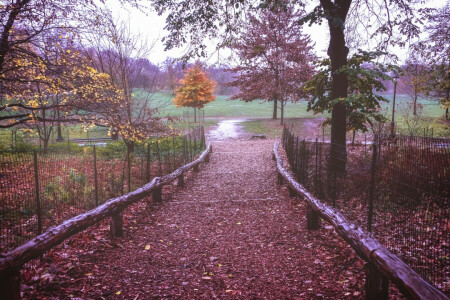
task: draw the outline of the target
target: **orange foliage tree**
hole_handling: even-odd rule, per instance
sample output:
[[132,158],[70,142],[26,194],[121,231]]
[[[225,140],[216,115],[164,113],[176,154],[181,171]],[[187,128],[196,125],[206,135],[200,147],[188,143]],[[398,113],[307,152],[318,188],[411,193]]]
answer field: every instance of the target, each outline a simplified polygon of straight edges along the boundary
[[176,95],[172,102],[178,107],[190,107],[194,108],[194,122],[196,122],[196,109],[202,109],[206,104],[215,100],[214,90],[216,85],[214,81],[209,79],[207,75],[200,64],[198,63],[188,69],[184,79],[179,82],[183,85],[175,91]]

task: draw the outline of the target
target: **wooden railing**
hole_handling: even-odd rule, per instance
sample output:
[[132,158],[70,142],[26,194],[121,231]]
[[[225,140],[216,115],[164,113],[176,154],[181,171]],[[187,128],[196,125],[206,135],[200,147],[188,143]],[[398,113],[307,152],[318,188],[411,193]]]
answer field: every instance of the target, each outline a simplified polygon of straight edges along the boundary
[[209,155],[212,150],[212,146],[209,142],[205,151],[194,161],[181,167],[170,174],[162,177],[155,177],[151,182],[132,192],[109,200],[103,204],[85,213],[76,216],[64,222],[57,226],[49,228],[47,231],[22,245],[12,250],[5,255],[0,257],[0,299],[20,299],[20,270],[24,264],[43,255],[47,251],[61,243],[68,238],[105,219],[111,216],[111,233],[115,236],[121,236],[123,232],[122,225],[123,225],[121,213],[126,207],[148,196],[152,195],[153,201],[158,202],[162,201],[161,194],[161,190],[163,186],[169,184],[178,178],[178,185],[184,186],[184,173],[192,168],[197,172],[200,162],[209,162]]
[[322,218],[334,226],[336,231],[355,251],[361,258],[367,262],[366,267],[366,299],[388,299],[388,285],[390,280],[397,286],[404,295],[410,299],[447,299],[449,298],[424,280],[406,264],[399,258],[388,250],[367,232],[351,223],[340,213],[324,204],[316,198],[294,179],[294,176],[283,167],[282,160],[278,152],[279,142],[274,144],[274,159],[277,163],[278,179],[280,183],[285,182],[288,184],[291,193],[295,193],[301,196],[308,205],[307,220],[308,229],[317,229],[319,226],[319,218]]

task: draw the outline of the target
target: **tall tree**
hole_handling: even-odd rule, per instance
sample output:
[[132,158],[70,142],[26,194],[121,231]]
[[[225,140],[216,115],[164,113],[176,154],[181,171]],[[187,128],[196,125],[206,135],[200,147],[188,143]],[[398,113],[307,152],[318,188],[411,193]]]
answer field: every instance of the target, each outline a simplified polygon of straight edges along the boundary
[[405,66],[403,71],[403,75],[400,79],[401,86],[404,92],[412,99],[413,105],[413,115],[415,116],[417,113],[417,101],[419,97],[425,95],[426,89],[430,79],[430,69],[425,66],[417,61],[408,60]]
[[[105,14],[104,19],[104,28],[93,32],[86,37],[90,46],[84,53],[89,59],[93,67],[109,75],[111,85],[115,87],[120,95],[120,102],[114,108],[98,106],[89,108],[97,113],[99,122],[98,123],[111,128],[111,133],[115,138],[120,134],[131,151],[133,151],[135,142],[142,140],[153,134],[159,133],[165,130],[165,126],[156,115],[159,107],[155,107],[154,95],[157,90],[156,77],[144,82],[140,81],[140,77],[148,64],[146,59],[151,51],[153,44],[148,42],[139,34],[133,33],[126,22],[115,20],[111,14]],[[133,92],[133,87],[137,87],[139,83],[143,83],[143,90],[137,95]]]
[[173,58],[167,58],[163,63],[164,74],[165,84],[165,88],[169,89],[174,95],[175,93],[175,89],[179,87],[179,80],[181,80],[183,76],[183,64],[184,63],[175,61]]
[[190,107],[194,108],[194,122],[196,122],[196,110],[204,107],[208,103],[214,101],[215,97],[214,94],[215,82],[209,79],[207,75],[203,69],[200,63],[196,63],[194,66],[190,67],[187,71],[184,79],[180,81],[181,87],[177,89],[175,93],[176,95],[172,102],[178,107]]
[[427,95],[431,95],[438,98],[442,108],[445,110],[445,119],[449,121],[450,96],[450,67],[448,62],[443,59],[441,63],[437,63],[432,66],[431,74],[425,92]]
[[239,75],[229,85],[239,87],[240,92],[231,99],[240,99],[246,102],[261,99],[273,102],[273,119],[277,119],[278,102],[281,112],[281,125],[284,120],[284,107],[288,100],[295,102],[305,96],[301,88],[302,84],[311,78],[314,72],[313,62],[317,59],[312,52],[312,44],[309,38],[301,33],[301,28],[296,20],[300,17],[301,11],[295,9],[293,5],[285,6],[279,5],[272,10],[262,11],[249,15],[248,25],[243,29],[241,37],[233,46],[236,51],[240,61],[239,65],[231,70]]
[[[407,40],[418,35],[419,31],[416,10],[420,8],[421,12],[428,12],[422,7],[416,6],[408,0],[382,1],[348,0],[311,0],[310,4],[316,4],[314,8],[300,21],[313,23],[325,20],[328,24],[330,42],[328,50],[332,71],[331,95],[333,99],[347,98],[348,80],[346,74],[337,72],[340,68],[346,65],[349,49],[346,43],[346,30],[357,30],[363,28],[364,39],[350,38],[354,50],[358,49],[358,44],[363,42],[376,41],[376,47],[385,48],[390,45],[397,44],[404,45]],[[190,0],[152,0],[159,14],[170,11],[166,20],[166,28],[170,34],[164,39],[167,50],[181,45],[189,41],[192,45],[190,55],[206,55],[203,40],[208,37],[215,38],[221,34],[221,45],[225,46],[230,45],[234,34],[240,27],[247,10],[256,8],[269,10],[279,5],[287,2],[305,5],[306,3],[297,1],[271,0],[250,1],[240,0],[212,1]],[[340,172],[344,172],[346,167],[346,124],[347,112],[344,104],[337,102],[332,108],[331,131],[331,142],[345,151],[332,151],[332,160],[336,162],[336,167]],[[350,36],[356,37],[356,33]]]
[[445,111],[446,120],[448,120],[448,112],[450,105],[450,70],[449,66],[450,60],[450,27],[449,23],[450,15],[450,3],[447,2],[443,7],[434,11],[428,15],[427,21],[425,29],[427,34],[415,44],[412,50],[425,63],[431,71],[429,82],[425,89],[426,94],[438,97],[440,103]]
[[[76,43],[81,33],[88,29],[100,27],[103,14],[103,1],[82,0],[77,2],[62,0],[6,0],[0,2],[0,127],[10,127],[18,125],[34,126],[38,129],[44,128],[42,136],[48,142],[49,133],[52,127],[46,126],[53,123],[80,121],[87,121],[86,112],[82,116],[72,117],[76,112],[85,108],[84,104],[90,104],[98,101],[113,102],[113,96],[106,100],[103,96],[114,92],[106,79],[106,74],[102,74],[88,65],[79,56]],[[122,4],[129,2],[136,7],[135,1],[119,0]]]
[[226,65],[218,65],[214,66],[211,66],[207,68],[208,73],[212,79],[216,82],[216,94],[221,95],[232,95],[238,93],[238,88],[230,86],[229,83],[233,81],[233,77],[237,76],[238,74],[229,71],[230,66]]
[[[0,128],[6,128],[17,126],[28,127],[36,130],[44,145],[44,150],[47,149],[53,127],[63,122],[93,122],[95,117],[90,113],[86,111],[87,107],[99,102],[103,102],[105,106],[111,106],[114,102],[115,91],[109,82],[109,76],[98,72],[87,64],[81,56],[79,51],[68,45],[62,45],[62,35],[54,34],[40,37],[45,45],[42,49],[28,45],[28,51],[33,54],[7,62],[4,67],[8,68],[10,63],[16,64],[7,73],[7,78],[2,85],[3,96],[0,107]],[[59,44],[53,40],[59,41]]]
[[[346,74],[349,82],[348,97],[345,98],[333,99],[330,92],[332,87],[332,77],[331,64],[329,59],[322,60],[319,64],[319,72],[309,81],[302,87],[310,97],[308,104],[308,110],[312,110],[315,113],[331,112],[336,103],[339,102],[344,105],[347,111],[346,125],[347,131],[368,131],[368,125],[373,128],[374,122],[383,122],[387,119],[380,113],[381,108],[379,103],[388,101],[380,94],[387,89],[382,82],[390,78],[387,74],[391,72],[399,72],[399,67],[391,65],[385,65],[375,61],[384,53],[378,52],[370,52],[360,51],[359,53],[352,55],[348,61],[347,65],[338,70],[340,72]],[[326,122],[330,123],[331,119]]]

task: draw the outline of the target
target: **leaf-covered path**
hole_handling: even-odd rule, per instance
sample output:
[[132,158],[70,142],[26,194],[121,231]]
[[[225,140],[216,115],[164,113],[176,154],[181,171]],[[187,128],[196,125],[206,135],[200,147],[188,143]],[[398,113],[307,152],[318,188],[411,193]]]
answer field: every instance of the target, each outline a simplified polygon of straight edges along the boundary
[[[103,232],[100,236],[88,237],[91,242],[74,254],[72,249],[66,255],[75,257],[76,263],[70,272],[58,275],[59,286],[56,291],[42,285],[39,294],[44,295],[72,296],[86,298],[114,298],[137,299],[160,298],[200,298],[209,299],[216,298],[323,299],[361,298],[363,293],[363,280],[362,263],[344,241],[338,237],[330,226],[323,226],[320,230],[311,232],[306,229],[306,209],[297,198],[290,198],[286,188],[279,186],[276,181],[275,163],[271,159],[274,140],[229,140],[213,143],[213,152],[209,163],[201,165],[199,173],[192,174],[185,179],[186,187],[182,189],[173,187],[164,194],[164,202],[148,209],[141,205],[125,218],[125,237],[111,240],[107,237],[106,225],[97,229]],[[83,243],[75,240],[73,247]]]

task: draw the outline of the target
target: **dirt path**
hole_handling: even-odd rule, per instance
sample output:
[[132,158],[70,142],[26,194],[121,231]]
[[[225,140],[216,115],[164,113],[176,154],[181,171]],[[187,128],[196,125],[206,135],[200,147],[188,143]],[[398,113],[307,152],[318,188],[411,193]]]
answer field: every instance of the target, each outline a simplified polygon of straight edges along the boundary
[[[167,298],[172,299],[216,298],[321,299],[361,298],[363,287],[362,263],[329,226],[322,226],[321,230],[313,232],[306,231],[305,217],[306,209],[296,198],[290,198],[286,189],[277,185],[275,167],[271,157],[274,140],[232,140],[213,143],[213,151],[210,162],[201,166],[201,171],[188,177],[184,189],[172,187],[175,191],[164,194],[164,203],[145,209],[142,205],[131,210],[125,219],[126,237],[112,240],[108,238],[106,224],[97,229],[95,237],[88,235],[91,242],[78,251],[65,249],[67,257],[57,256],[62,260],[70,260],[74,268],[61,272],[61,261],[51,276],[53,284],[37,285],[34,294],[63,298],[71,296],[86,299],[116,298],[131,299]],[[79,240],[72,243],[75,248],[83,243]]]

